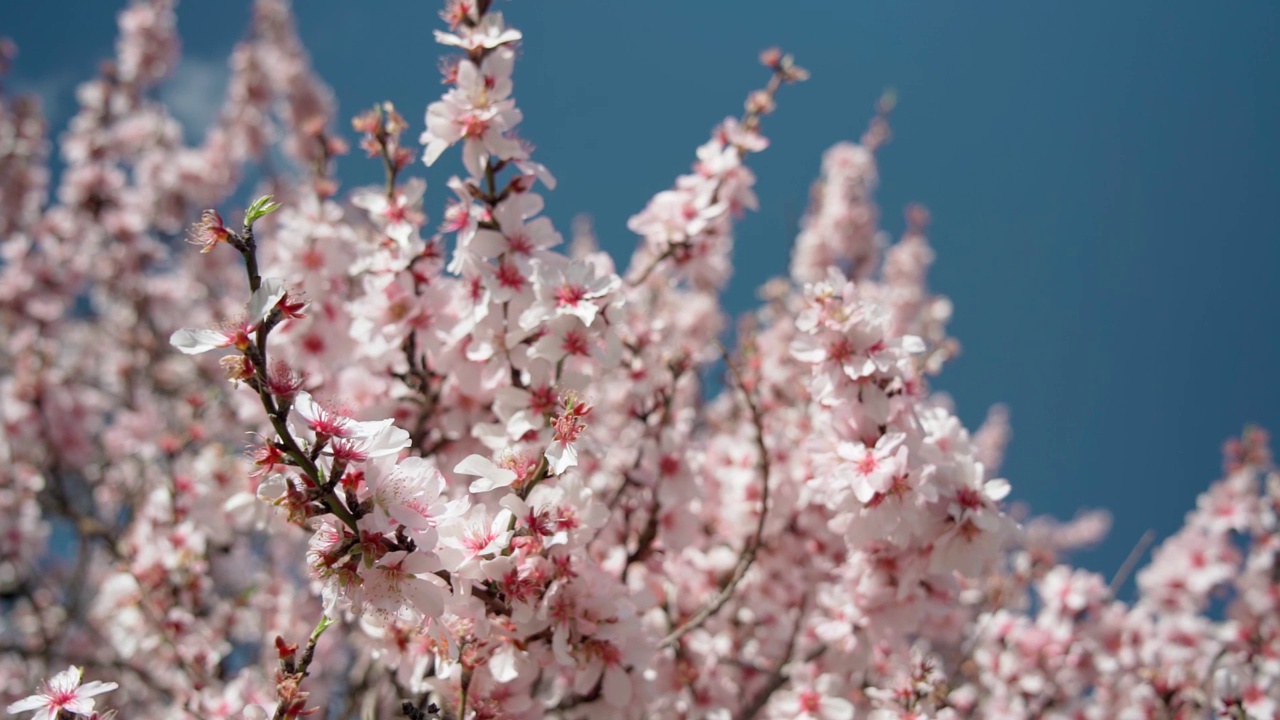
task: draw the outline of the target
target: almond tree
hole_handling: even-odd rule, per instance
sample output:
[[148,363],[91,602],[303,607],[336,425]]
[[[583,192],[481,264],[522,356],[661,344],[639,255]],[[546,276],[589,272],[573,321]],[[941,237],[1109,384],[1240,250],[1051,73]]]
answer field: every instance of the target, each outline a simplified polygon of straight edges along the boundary
[[[36,102],[0,96],[0,317],[5,339],[0,357],[0,687],[11,714],[35,711],[37,718],[230,718],[906,718],[1276,718],[1280,686],[1280,482],[1263,433],[1253,428],[1228,446],[1226,472],[1138,575],[1135,601],[1116,599],[1119,581],[1067,566],[1066,554],[1105,535],[1105,515],[1019,522],[1003,504],[1011,485],[997,474],[1010,426],[1000,407],[971,435],[929,383],[960,347],[946,332],[951,303],[928,290],[928,212],[909,207],[906,234],[890,245],[878,228],[876,150],[888,141],[892,98],[883,98],[864,137],[828,150],[786,276],[765,285],[762,306],[732,321],[719,298],[732,268],[734,224],[758,204],[749,156],[766,150],[765,120],[807,74],[788,54],[764,51],[763,85],[698,148],[691,171],[649,200],[627,225],[640,239],[625,266],[599,249],[585,224],[565,239],[542,211],[556,181],[522,136],[514,80],[521,36],[487,0],[449,0],[436,39],[449,50],[443,96],[429,103],[416,146],[398,109],[383,102],[341,126],[331,92],[312,72],[284,0],[258,0],[248,35],[234,50],[224,108],[200,144],[191,147],[154,91],[179,58],[173,1],[135,0],[121,13],[116,58],[78,91],[79,110],[53,151]],[[344,133],[386,174],[380,185],[342,190],[332,160],[350,149]],[[0,70],[16,56],[4,43]]]

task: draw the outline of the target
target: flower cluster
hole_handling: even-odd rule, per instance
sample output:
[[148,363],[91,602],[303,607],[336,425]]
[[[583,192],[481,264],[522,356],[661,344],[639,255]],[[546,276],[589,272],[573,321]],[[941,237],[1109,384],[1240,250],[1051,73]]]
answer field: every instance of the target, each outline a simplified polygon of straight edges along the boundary
[[[896,243],[878,229],[876,151],[889,137],[887,98],[863,138],[828,150],[786,276],[765,285],[762,306],[732,323],[718,295],[731,273],[734,224],[759,203],[749,159],[769,146],[763,130],[785,87],[808,77],[789,54],[762,53],[767,81],[697,149],[692,169],[630,218],[637,249],[617,265],[582,224],[568,246],[543,209],[556,181],[523,137],[515,82],[521,35],[488,0],[447,0],[436,40],[447,49],[443,95],[427,105],[418,148],[403,115],[385,101],[351,119],[354,141],[386,181],[343,191],[332,160],[346,152],[332,94],[313,73],[284,0],[255,0],[251,30],[233,52],[223,111],[193,147],[153,91],[177,62],[176,16],[171,0],[133,0],[121,14],[117,58],[78,90],[79,111],[57,145],[60,172],[52,172],[45,124],[34,100],[0,98],[0,606],[0,686],[9,712],[54,718],[504,718],[949,718],[1280,717],[1279,479],[1262,432],[1253,429],[1227,447],[1226,473],[1137,575],[1137,599],[1122,603],[1114,581],[1065,565],[1066,554],[1105,535],[1106,515],[1017,523],[998,470],[1011,430],[1001,407],[972,435],[929,382],[957,352],[948,300],[929,291],[928,212],[914,206]],[[254,176],[256,201],[238,212],[230,199]],[[0,73],[16,60],[14,45],[0,41]],[[257,172],[268,154],[288,172]]]
[[758,201],[753,189],[755,175],[745,164],[746,155],[766,150],[769,141],[760,133],[761,118],[775,110],[775,96],[781,84],[796,83],[808,78],[807,72],[795,65],[791,57],[775,49],[761,54],[762,63],[773,71],[769,84],[747,97],[743,119],[728,118],[716,128],[711,139],[697,150],[697,160],[692,173],[679,177],[674,188],[654,195],[642,212],[629,219],[628,228],[645,239],[632,261],[632,277],[641,283],[662,261],[670,260],[676,276],[703,290],[717,290],[727,282],[731,270],[732,220],[747,209],[757,209]]

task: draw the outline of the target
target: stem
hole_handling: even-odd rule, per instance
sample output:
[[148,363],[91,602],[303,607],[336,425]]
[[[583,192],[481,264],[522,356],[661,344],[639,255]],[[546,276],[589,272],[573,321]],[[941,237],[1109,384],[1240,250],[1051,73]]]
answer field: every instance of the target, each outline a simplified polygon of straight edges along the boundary
[[243,229],[243,247],[239,248],[246,264],[246,270],[248,277],[251,293],[257,291],[262,283],[256,257],[256,243],[254,238],[252,225],[246,224]]
[[460,679],[459,700],[459,704],[457,716],[458,720],[465,720],[467,707],[470,682],[473,676],[471,671],[464,669]]
[[663,253],[654,258],[648,266],[635,279],[628,281],[628,284],[633,287],[643,284],[657,267],[665,260],[673,256],[674,253],[673,246],[667,248]]
[[[282,659],[283,673],[291,681],[287,684],[282,681],[278,683],[277,693],[281,695],[273,720],[283,720],[309,712],[300,708],[307,694],[300,690],[302,680],[307,676],[309,667],[314,657],[316,647],[321,636],[335,622],[323,614],[310,635],[308,642],[297,663],[293,665],[291,660]],[[281,688],[289,688],[289,693],[281,693]]]
[[1148,529],[1140,538],[1110,582],[1108,588],[1108,596],[1114,598],[1143,555],[1155,540],[1155,531]]
[[[286,413],[277,404],[269,389],[267,378],[268,366],[267,339],[279,316],[278,311],[274,311],[257,329],[254,342],[248,353],[254,365],[255,387],[268,418],[290,460],[314,481],[319,482],[321,473],[317,465],[303,450],[288,428]],[[241,242],[236,245],[244,260],[251,292],[257,292],[261,284],[252,225],[246,224]],[[331,513],[359,536],[357,518],[346,508],[333,490],[329,488],[319,499]]]
[[[394,203],[395,187],[398,171],[390,154],[389,144],[384,130],[379,139],[380,148],[386,174],[386,180],[385,189],[387,200]],[[383,111],[380,109],[380,116]]]
[[310,635],[308,643],[298,667],[300,673],[305,674],[313,658],[316,646],[323,633],[335,622],[327,616],[322,614],[320,619]]

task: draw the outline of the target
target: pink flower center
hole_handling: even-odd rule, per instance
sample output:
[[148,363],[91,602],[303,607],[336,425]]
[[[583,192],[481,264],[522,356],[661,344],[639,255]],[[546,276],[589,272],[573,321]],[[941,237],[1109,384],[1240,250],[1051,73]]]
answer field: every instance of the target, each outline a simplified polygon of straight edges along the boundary
[[333,453],[335,460],[340,460],[350,463],[355,463],[362,462],[368,458],[364,448],[360,445],[352,441],[343,439],[335,442],[332,446]]
[[662,476],[667,477],[673,476],[679,471],[681,466],[679,458],[674,455],[669,454],[663,456],[659,461],[659,470]]
[[530,391],[530,397],[529,406],[531,410],[540,415],[545,414],[552,410],[556,402],[556,396],[552,387],[548,386],[541,386]]
[[852,357],[854,353],[853,347],[847,338],[839,338],[830,344],[827,349],[827,353],[831,361],[835,363],[842,363]]
[[309,353],[315,355],[323,353],[326,347],[324,340],[319,335],[312,334],[305,337],[302,342],[303,348]]
[[467,225],[470,219],[470,207],[460,202],[453,202],[446,210],[444,214],[444,221],[441,227],[442,232],[455,232],[461,229]]
[[312,270],[319,270],[325,267],[326,261],[324,254],[317,250],[313,249],[309,249],[302,254],[302,262],[305,268]]
[[496,272],[495,276],[501,286],[512,289],[517,290],[523,287],[525,280],[516,267],[510,263],[502,263]]
[[387,311],[388,318],[392,323],[403,321],[412,312],[412,301],[407,297],[402,297],[394,300],[389,304]]
[[868,453],[861,458],[856,464],[857,471],[862,475],[869,475],[876,471],[879,465],[878,461],[874,455]]
[[569,355],[582,356],[587,356],[589,353],[589,347],[584,333],[574,329],[566,334],[561,348]]
[[348,427],[349,419],[342,416],[323,411],[316,417],[307,423],[313,431],[319,435],[325,435],[333,437],[346,437],[350,434]]
[[463,539],[463,546],[473,555],[479,555],[497,536],[490,530],[484,531],[477,531],[470,534]]
[[972,510],[979,508],[982,504],[981,496],[977,491],[971,488],[962,488],[957,493],[956,500],[963,509]]
[[562,306],[575,306],[584,299],[587,293],[585,287],[565,283],[556,290],[557,305]]
[[554,419],[554,437],[556,441],[566,444],[575,442],[578,438],[585,426],[579,423],[578,418],[574,416],[562,415]]
[[402,502],[403,506],[411,510],[422,517],[426,522],[429,527],[437,527],[437,521],[432,514],[430,505],[420,499],[415,498]]
[[510,251],[526,256],[531,254],[534,248],[533,242],[526,232],[516,232],[507,237],[507,240]]
[[468,113],[459,118],[459,125],[461,126],[464,137],[473,138],[479,138],[483,136],[487,130],[488,126],[488,121],[472,113]]
[[407,208],[398,201],[389,205],[384,212],[384,217],[389,224],[401,223],[405,221],[407,216]]

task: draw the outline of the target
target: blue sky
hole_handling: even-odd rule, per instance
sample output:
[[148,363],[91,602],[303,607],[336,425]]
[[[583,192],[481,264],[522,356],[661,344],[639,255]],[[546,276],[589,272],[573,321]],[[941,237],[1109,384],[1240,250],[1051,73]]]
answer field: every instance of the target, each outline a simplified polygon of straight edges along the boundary
[[[1145,529],[1170,534],[1220,467],[1220,443],[1250,421],[1280,433],[1280,310],[1272,284],[1280,259],[1274,212],[1280,188],[1280,55],[1275,48],[1280,2],[1249,0],[1210,4],[1188,0],[956,2],[831,0],[794,4],[756,0],[498,0],[498,6],[527,36],[516,71],[516,96],[527,118],[522,130],[561,182],[548,199],[549,213],[563,231],[580,211],[592,214],[606,249],[625,257],[635,242],[624,221],[689,165],[696,145],[764,79],[755,57],[764,46],[781,45],[814,73],[809,83],[784,89],[778,112],[765,125],[774,145],[754,160],[763,208],[740,225],[737,271],[726,302],[735,311],[752,307],[755,287],[783,269],[823,149],[861,134],[877,97],[889,86],[898,91],[894,141],[881,153],[883,216],[896,235],[905,203],[923,201],[934,215],[931,238],[939,254],[932,285],[956,303],[953,331],[965,349],[935,385],[953,395],[967,424],[975,428],[992,402],[1009,404],[1015,433],[1004,470],[1020,500],[1063,518],[1084,507],[1108,507],[1117,521],[1107,544],[1079,557],[1082,564],[1110,575]],[[439,95],[436,2],[306,0],[297,3],[301,30],[320,74],[337,90],[344,119],[379,100],[392,99],[419,132],[425,105]],[[112,51],[116,2],[10,3],[2,26],[21,46],[13,84],[50,100],[58,123],[73,108],[72,87]],[[194,133],[220,100],[227,52],[247,23],[248,0],[190,1],[178,9],[188,57],[165,92]],[[375,179],[381,171],[354,154],[340,168],[348,186]],[[429,172],[428,211],[438,215],[445,177],[458,169],[447,163]]]

